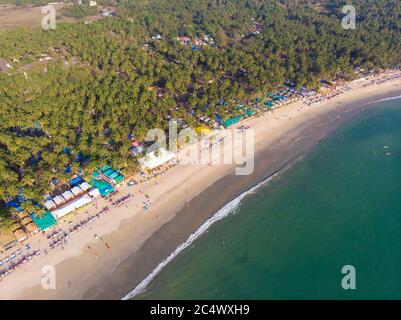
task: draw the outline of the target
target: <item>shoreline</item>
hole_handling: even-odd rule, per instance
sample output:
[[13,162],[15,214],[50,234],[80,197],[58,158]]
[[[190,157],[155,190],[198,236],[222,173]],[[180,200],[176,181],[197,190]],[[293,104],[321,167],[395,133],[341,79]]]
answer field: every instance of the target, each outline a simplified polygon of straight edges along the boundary
[[[127,279],[137,284],[123,296],[123,300],[134,299],[146,290],[147,285],[163,270],[165,265],[153,275],[150,274],[162,264],[164,264],[166,257],[180,246],[186,239],[181,242],[174,242],[173,238],[169,244],[165,244],[167,255],[158,255],[153,261],[159,260],[158,264],[144,276],[133,273],[149,252],[159,252],[158,238],[163,238],[176,229],[176,225],[186,225],[193,215],[197,215],[206,202],[212,198],[215,202],[205,210],[209,213],[204,220],[196,220],[198,227],[188,234],[187,239],[197,233],[210,221],[209,227],[216,222],[229,216],[236,206],[229,209],[223,217],[217,217],[222,210],[238,199],[238,206],[242,199],[255,191],[260,187],[268,184],[271,180],[284,174],[293,164],[302,159],[321,141],[327,138],[342,125],[368,110],[370,103],[375,105],[376,101],[370,102],[366,101],[348,110],[347,117],[342,117],[338,122],[334,123],[323,132],[318,129],[306,133],[304,137],[310,137],[316,135],[316,139],[302,145],[300,149],[295,149],[291,152],[284,154],[285,147],[280,146],[281,142],[271,146],[272,150],[263,150],[257,155],[260,168],[256,169],[256,158],[254,174],[258,177],[249,179],[238,187],[238,176],[229,174],[219,180],[189,202],[189,208],[184,208],[171,220],[160,228],[143,246],[135,255],[125,260],[120,266],[119,272],[125,272],[126,276],[117,275],[125,280],[117,286],[116,296],[110,297],[117,300],[123,291],[119,289],[129,286],[124,285]],[[87,299],[109,299],[110,290],[102,295],[101,286],[108,287],[110,286],[102,284],[88,290],[82,298]],[[298,133],[303,133],[308,125],[327,120],[338,114],[337,110],[333,110],[321,116],[328,119],[313,119],[304,123]],[[281,158],[263,174],[265,161],[261,160],[267,158],[282,151]],[[234,193],[226,192],[228,186],[236,185]],[[107,283],[113,286],[113,279],[108,279]],[[176,254],[180,254],[188,248],[185,247]],[[207,232],[205,228],[202,233],[196,236],[200,236]],[[389,96],[385,95],[382,99],[387,100]],[[194,214],[192,211],[191,207],[195,207]],[[400,95],[394,99],[401,99]],[[148,276],[152,277],[146,282]],[[195,238],[190,244],[199,237]]]
[[[279,109],[273,115],[277,122],[270,127],[266,125],[269,115],[247,121],[255,130],[255,144],[257,144],[255,160],[255,169],[250,176],[235,176],[232,172],[233,166],[198,168],[176,166],[161,178],[157,186],[149,186],[149,190],[162,189],[155,197],[154,205],[146,213],[133,209],[133,202],[129,208],[113,209],[120,212],[113,214],[103,226],[103,221],[92,228],[104,239],[99,243],[88,237],[74,242],[74,246],[57,252],[58,258],[51,261],[57,268],[57,290],[43,290],[40,286],[40,270],[46,259],[41,258],[25,268],[33,271],[19,272],[0,283],[0,298],[41,299],[121,299],[153,271],[156,266],[168,256],[207,220],[226,204],[270,176],[286,167],[309,151],[320,141],[328,136],[342,124],[369,107],[373,101],[401,95],[401,81],[393,81],[376,88],[361,88],[319,105],[306,107],[301,111],[296,111],[301,105],[296,103]],[[17,288],[5,290],[4,282],[19,280],[20,286],[13,284]],[[102,244],[103,240],[110,243],[112,250],[105,249]],[[73,286],[69,287],[65,284],[71,280]],[[30,282],[26,282],[29,276],[35,277]],[[272,132],[277,126],[283,129]],[[168,181],[172,176],[177,181]],[[119,219],[114,215],[122,213]],[[89,244],[91,249],[85,248]],[[267,139],[266,132],[270,135]],[[284,120],[279,117],[284,116]]]

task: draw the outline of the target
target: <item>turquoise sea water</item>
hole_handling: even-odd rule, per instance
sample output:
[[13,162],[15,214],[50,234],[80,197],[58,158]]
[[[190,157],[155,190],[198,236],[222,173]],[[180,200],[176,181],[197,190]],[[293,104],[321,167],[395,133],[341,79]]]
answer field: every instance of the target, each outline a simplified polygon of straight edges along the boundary
[[[211,226],[208,232],[204,234],[166,266],[137,298],[146,299],[354,299],[364,298],[371,299],[401,298],[401,99],[380,103],[343,126],[326,140],[321,143],[302,160],[297,162],[287,171],[242,200],[236,211],[232,214]],[[345,265],[353,265],[356,270],[356,290],[344,290],[341,286],[342,275],[341,268]]]

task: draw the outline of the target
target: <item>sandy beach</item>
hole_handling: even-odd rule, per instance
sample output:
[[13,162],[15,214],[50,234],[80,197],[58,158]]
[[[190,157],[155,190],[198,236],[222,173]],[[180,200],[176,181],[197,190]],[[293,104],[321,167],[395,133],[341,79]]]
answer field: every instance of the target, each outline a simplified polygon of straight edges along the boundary
[[[370,103],[378,100],[401,95],[401,81],[400,79],[364,88],[364,81],[351,84],[352,90],[323,103],[310,106],[297,102],[261,116],[247,120],[244,124],[254,129],[255,165],[252,174],[243,176],[235,175],[235,164],[207,165],[177,165],[155,180],[144,184],[122,188],[114,198],[119,198],[129,193],[133,194],[133,198],[123,206],[111,208],[111,213],[103,216],[71,237],[69,245],[63,249],[57,248],[28,263],[22,268],[0,282],[0,299],[121,299],[137,285],[163,260],[192,233],[226,203],[254,185],[286,167],[299,158],[351,117],[369,107]],[[56,288],[44,290],[41,285],[42,275],[41,271],[44,265],[53,265],[56,271]],[[87,209],[80,215],[93,214],[107,203],[100,199],[96,206]],[[32,246],[47,243],[45,235],[38,235],[31,240]],[[143,209],[143,202],[150,198],[152,206],[146,210]],[[68,228],[68,220],[58,225],[64,229]]]

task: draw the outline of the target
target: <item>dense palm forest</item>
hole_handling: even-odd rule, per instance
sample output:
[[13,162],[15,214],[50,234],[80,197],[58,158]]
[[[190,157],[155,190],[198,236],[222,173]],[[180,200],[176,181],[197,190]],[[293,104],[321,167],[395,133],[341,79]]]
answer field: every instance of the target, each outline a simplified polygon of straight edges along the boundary
[[[107,162],[129,174],[137,169],[136,159],[129,153],[128,134],[134,134],[137,139],[143,139],[148,129],[156,127],[167,128],[167,117],[171,116],[193,127],[199,115],[214,117],[215,112],[235,107],[233,103],[218,105],[221,100],[244,102],[289,80],[300,86],[315,87],[320,78],[332,78],[340,72],[352,76],[354,68],[376,69],[397,66],[401,59],[401,3],[397,0],[352,0],[357,12],[357,29],[345,31],[340,24],[343,17],[341,10],[346,1],[278,0],[128,0],[120,2],[106,2],[116,8],[116,16],[99,19],[90,23],[58,23],[56,30],[27,29],[21,28],[0,31],[0,58],[12,62],[13,68],[8,72],[0,73],[0,199],[4,201],[22,193],[26,198],[40,200],[50,189],[50,180],[55,177],[64,181],[82,170],[87,175],[97,165]],[[215,41],[196,49],[179,43],[177,36],[188,36],[194,39],[203,39],[206,34]],[[52,57],[45,63],[39,63],[40,57]],[[257,23],[258,33],[252,31]],[[67,165],[72,171],[65,173]]]

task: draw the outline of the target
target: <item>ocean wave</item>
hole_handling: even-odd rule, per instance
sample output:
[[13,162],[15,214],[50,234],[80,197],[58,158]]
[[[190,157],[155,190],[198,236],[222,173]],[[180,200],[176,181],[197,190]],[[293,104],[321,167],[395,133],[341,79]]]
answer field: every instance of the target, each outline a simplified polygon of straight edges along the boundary
[[141,282],[130,292],[121,299],[124,300],[128,300],[133,298],[144,291],[149,284],[157,275],[159,273],[184,250],[188,247],[198,238],[205,233],[209,229],[211,225],[220,220],[235,212],[244,197],[253,193],[262,186],[264,185],[281,172],[281,170],[244,192],[220,209],[209,219],[200,226],[195,232],[191,234],[185,242],[181,244],[164,260]]
[[394,100],[401,99],[401,95],[398,96],[390,97],[377,100],[370,102],[370,104],[372,103],[376,103],[385,101]]

